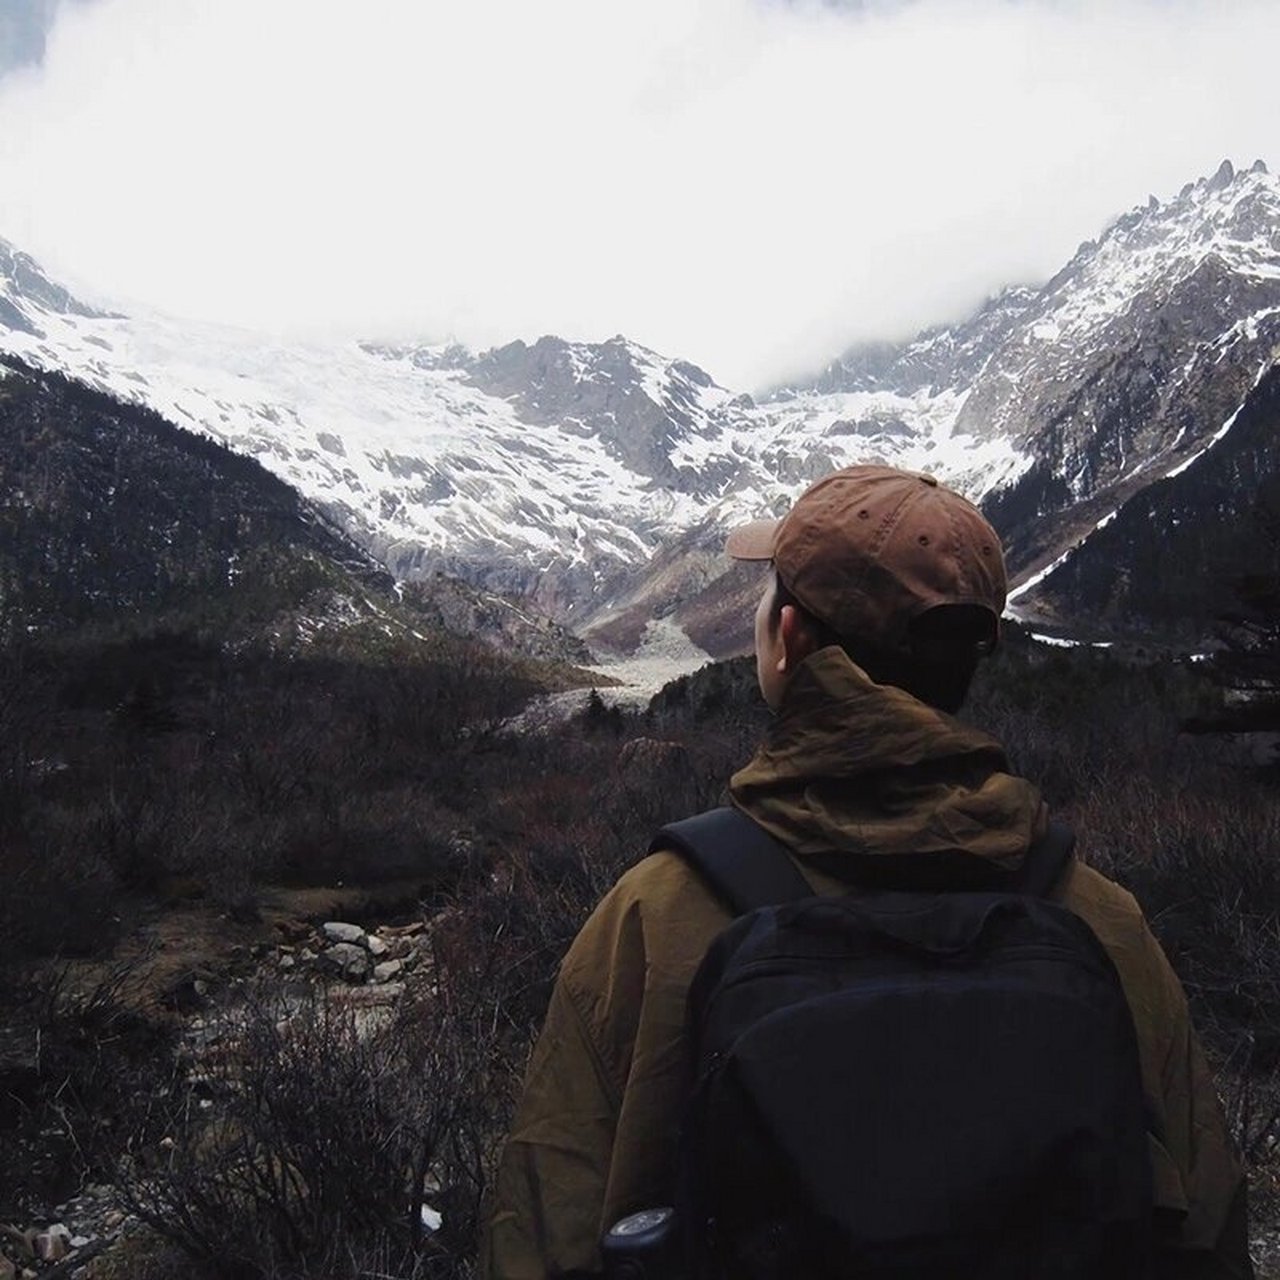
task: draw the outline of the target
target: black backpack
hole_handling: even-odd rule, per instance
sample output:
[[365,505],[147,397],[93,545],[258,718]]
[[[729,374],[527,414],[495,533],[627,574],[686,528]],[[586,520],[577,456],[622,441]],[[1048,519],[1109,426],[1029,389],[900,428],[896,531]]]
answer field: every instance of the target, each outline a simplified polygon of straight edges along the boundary
[[710,946],[690,990],[688,1006],[696,1076],[681,1140],[676,1203],[687,1277],[814,1280],[840,1277],[1017,1280],[1081,1277],[1133,1280],[1150,1274],[1151,1177],[1136,1035],[1115,968],[1087,925],[1067,909],[1045,899],[1072,854],[1072,832],[1056,823],[1013,874],[961,853],[854,858],[855,893],[817,897],[778,843],[737,810],[719,809],[664,828],[653,847],[679,849],[739,917]]

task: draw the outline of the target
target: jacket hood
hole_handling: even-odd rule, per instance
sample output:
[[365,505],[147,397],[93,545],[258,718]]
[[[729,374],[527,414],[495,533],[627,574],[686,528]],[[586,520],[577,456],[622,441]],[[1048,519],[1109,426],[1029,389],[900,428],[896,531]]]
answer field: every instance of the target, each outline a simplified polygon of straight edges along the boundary
[[1010,773],[1006,756],[996,740],[896,688],[876,684],[837,646],[815,652],[797,667],[784,692],[776,720],[762,748],[729,782],[733,802],[798,856],[837,876],[841,854],[895,854],[958,851],[1000,861],[1019,859],[1044,828],[1048,817],[1036,786]]

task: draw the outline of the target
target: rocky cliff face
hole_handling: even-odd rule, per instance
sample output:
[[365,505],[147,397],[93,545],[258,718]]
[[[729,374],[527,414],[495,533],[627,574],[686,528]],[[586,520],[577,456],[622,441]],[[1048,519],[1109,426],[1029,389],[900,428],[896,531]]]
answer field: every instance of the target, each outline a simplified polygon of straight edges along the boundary
[[[1194,467],[1201,477],[1213,468],[1198,461],[1208,451],[1226,451],[1256,410],[1261,382],[1280,357],[1280,184],[1261,164],[1239,174],[1226,162],[1212,178],[1188,185],[1172,202],[1151,201],[1118,220],[1095,242],[1086,242],[1062,271],[1039,290],[1012,289],[955,329],[934,331],[892,353],[877,352],[873,368],[855,352],[827,370],[814,387],[907,384],[912,377],[952,381],[963,398],[953,429],[978,441],[1005,440],[1022,461],[1021,470],[982,493],[984,505],[1004,536],[1013,578],[1024,585],[1016,603],[1025,616],[1061,622],[1115,620],[1124,609],[1093,567],[1116,557],[1117,528],[1129,527],[1131,502],[1159,526],[1147,489]],[[1189,607],[1203,621],[1213,569],[1185,536],[1167,546],[1168,576],[1179,578],[1164,607],[1148,592],[1140,616],[1166,623]],[[1189,479],[1178,484],[1184,504],[1196,490]],[[1215,498],[1202,514],[1221,522]],[[1111,571],[1131,571],[1122,558]]]
[[1061,553],[1061,531],[1080,526],[1069,518],[1044,524],[1043,514],[1119,510],[1135,493],[1192,460],[1211,443],[1280,351],[1280,188],[1263,170],[1234,176],[1228,166],[1167,205],[1151,205],[1118,221],[1097,244],[1084,246],[1023,319],[1019,341],[1002,344],[964,405],[958,423],[998,431],[1035,455],[1035,465],[993,510],[1002,515],[1016,572]]
[[619,335],[602,344],[571,344],[555,337],[541,337],[532,347],[518,341],[482,354],[468,365],[468,380],[479,389],[512,403],[521,419],[533,426],[560,428],[601,443],[609,455],[634,475],[646,477],[664,488],[705,498],[735,472],[725,461],[704,469],[677,465],[680,444],[695,440],[718,441],[733,422],[720,412],[732,398],[701,369],[685,361],[660,361]]

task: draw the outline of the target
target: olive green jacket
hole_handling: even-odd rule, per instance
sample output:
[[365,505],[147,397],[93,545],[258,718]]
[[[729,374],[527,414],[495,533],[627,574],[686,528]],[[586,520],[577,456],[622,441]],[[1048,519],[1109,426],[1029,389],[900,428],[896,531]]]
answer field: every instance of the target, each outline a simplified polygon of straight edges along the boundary
[[[603,899],[567,953],[527,1075],[524,1093],[502,1158],[480,1270],[490,1280],[525,1280],[598,1270],[601,1230],[629,1212],[671,1202],[678,1125],[689,1074],[684,1028],[686,992],[709,942],[727,925],[730,915],[677,853],[659,851],[630,869]],[[730,782],[733,802],[787,846],[817,892],[841,892],[841,855],[959,849],[1014,866],[1048,821],[1035,786],[1011,774],[995,741],[893,688],[875,685],[838,649],[828,647],[796,668],[768,742]],[[1167,1275],[1248,1277],[1242,1174],[1228,1140],[1212,1081],[1191,1027],[1184,994],[1132,896],[1096,872],[1073,861],[1058,891],[1062,901],[1089,923],[1117,966],[1137,1027],[1145,1087],[1157,1121],[1152,1146],[1156,1203],[1176,1222],[1177,1263],[1166,1268]]]

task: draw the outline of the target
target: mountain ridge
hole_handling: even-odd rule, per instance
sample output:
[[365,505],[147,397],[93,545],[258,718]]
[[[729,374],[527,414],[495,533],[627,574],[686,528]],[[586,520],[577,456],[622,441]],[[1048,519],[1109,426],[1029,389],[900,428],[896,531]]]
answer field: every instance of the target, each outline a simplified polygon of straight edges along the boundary
[[1003,289],[962,323],[928,329],[909,342],[855,347],[810,380],[794,382],[758,400],[723,387],[690,361],[668,359],[620,336],[601,343],[572,343],[550,335],[473,354],[461,347],[369,342],[342,345],[264,343],[252,334],[85,308],[12,248],[0,265],[0,348],[151,407],[259,459],[306,495],[401,579],[449,572],[490,590],[523,596],[581,632],[606,627],[621,612],[694,620],[718,574],[708,559],[727,525],[785,507],[805,483],[835,466],[871,459],[934,473],[983,504],[1005,539],[1021,613],[1051,619],[1047,584],[1072,555],[1087,555],[1093,530],[1139,493],[1211,447],[1280,351],[1280,183],[1260,163],[1240,173],[1226,162],[1216,174],[1122,215],[1043,285]]

